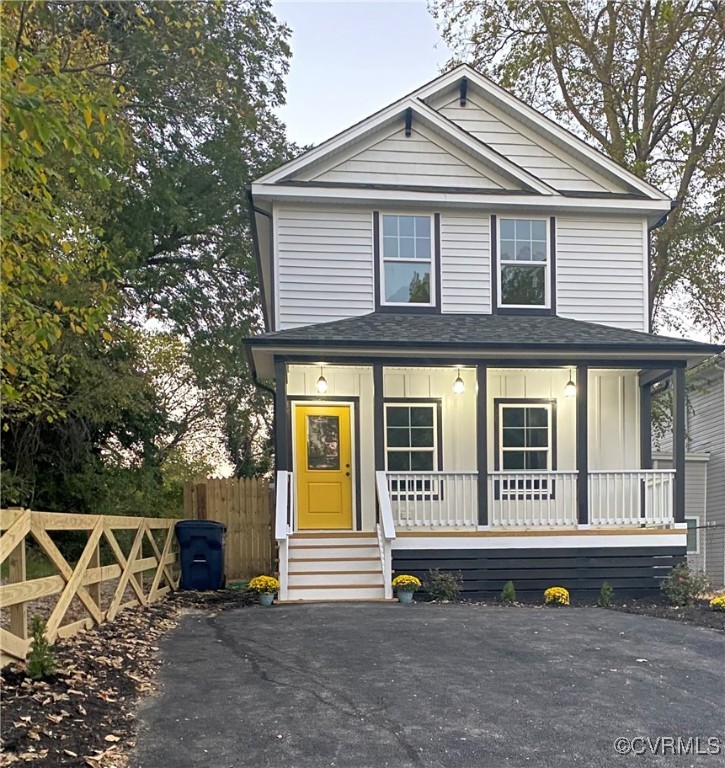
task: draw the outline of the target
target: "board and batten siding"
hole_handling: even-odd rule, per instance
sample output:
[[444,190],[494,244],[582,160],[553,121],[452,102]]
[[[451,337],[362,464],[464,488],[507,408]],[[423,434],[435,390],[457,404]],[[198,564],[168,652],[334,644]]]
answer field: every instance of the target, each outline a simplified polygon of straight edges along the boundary
[[366,314],[374,310],[374,284],[372,214],[370,209],[279,206],[275,208],[275,282],[277,330],[342,319]]
[[618,327],[648,332],[648,299],[647,232],[645,219],[639,217],[581,216],[556,216],[556,256],[557,312],[561,316]]
[[441,217],[441,288],[442,313],[491,313],[490,248],[490,217],[472,212],[442,212]]

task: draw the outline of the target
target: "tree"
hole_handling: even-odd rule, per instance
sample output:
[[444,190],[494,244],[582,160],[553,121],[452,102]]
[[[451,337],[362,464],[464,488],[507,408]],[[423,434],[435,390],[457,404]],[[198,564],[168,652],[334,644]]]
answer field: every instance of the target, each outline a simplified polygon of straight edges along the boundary
[[725,171],[725,69],[725,18],[722,4],[713,0],[644,0],[636,3],[595,0],[572,2],[544,2],[540,0],[431,0],[430,8],[457,59],[467,61],[533,105],[549,113],[627,169],[671,195],[678,205],[662,226],[654,231],[651,242],[650,307],[655,325],[682,328],[686,321],[694,322],[716,336],[725,337],[725,188],[721,182]]
[[89,32],[71,39],[54,33],[42,4],[8,3],[0,5],[3,60],[1,72],[2,160],[2,300],[3,414],[19,418],[35,414],[51,419],[64,415],[58,402],[71,361],[65,339],[70,335],[92,334],[110,337],[104,326],[115,303],[113,281],[118,272],[102,239],[106,209],[102,202],[127,153],[125,125],[118,115],[118,98],[114,84],[96,79],[93,68],[107,57],[104,44]]

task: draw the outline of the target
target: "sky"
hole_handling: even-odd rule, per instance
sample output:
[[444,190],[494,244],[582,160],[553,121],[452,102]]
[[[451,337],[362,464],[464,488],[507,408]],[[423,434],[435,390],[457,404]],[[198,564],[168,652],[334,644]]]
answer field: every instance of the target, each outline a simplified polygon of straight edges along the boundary
[[273,5],[274,13],[292,29],[291,46],[293,54],[287,82],[287,105],[279,110],[279,116],[287,125],[289,139],[300,145],[317,144],[391,103],[437,76],[450,55],[423,0],[401,0],[394,2],[371,0],[360,2],[345,0],[311,2],[307,0],[276,0]]

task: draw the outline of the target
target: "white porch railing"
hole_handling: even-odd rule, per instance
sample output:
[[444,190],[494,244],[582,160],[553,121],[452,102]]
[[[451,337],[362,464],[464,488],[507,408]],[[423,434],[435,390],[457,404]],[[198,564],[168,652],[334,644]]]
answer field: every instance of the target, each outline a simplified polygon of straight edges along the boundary
[[478,522],[477,472],[451,472],[443,471],[426,473],[412,472],[390,472],[382,473],[387,479],[387,488],[390,498],[395,524],[402,527],[448,527],[475,526]]
[[489,525],[500,528],[573,526],[577,521],[577,473],[572,471],[519,472],[497,472],[489,473],[488,485],[489,501]]
[[395,526],[390,496],[386,479],[386,473],[382,471],[376,471],[376,492],[379,510],[379,521],[377,525],[377,532],[386,599],[393,599],[392,578],[392,542],[396,537]]
[[616,525],[657,525],[673,523],[673,494],[674,470],[640,470],[636,471],[589,471],[589,510],[590,524],[599,526]]
[[275,538],[278,544],[279,562],[280,600],[286,600],[288,596],[288,571],[289,565],[288,538],[293,529],[293,473],[286,471],[278,471],[276,477],[275,502]]

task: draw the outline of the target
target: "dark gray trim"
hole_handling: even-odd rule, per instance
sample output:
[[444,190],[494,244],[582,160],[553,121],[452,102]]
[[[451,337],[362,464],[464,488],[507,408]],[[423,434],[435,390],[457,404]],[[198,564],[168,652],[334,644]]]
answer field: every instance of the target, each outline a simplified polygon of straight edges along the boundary
[[374,421],[373,419],[374,434],[375,471],[385,471],[385,446],[384,423],[384,378],[383,365],[376,362],[373,366],[373,387],[374,409]]
[[557,257],[556,216],[551,216],[549,222],[550,227],[549,240],[549,271],[550,287],[550,306],[549,313],[556,316],[557,308]]
[[588,367],[584,365],[577,365],[576,384],[576,464],[578,476],[577,481],[577,504],[578,512],[577,517],[579,525],[585,525],[589,523],[588,492]]
[[639,391],[639,421],[640,443],[640,469],[652,469],[652,392],[651,385],[647,384],[640,384]]
[[495,471],[500,471],[500,454],[499,429],[500,425],[499,408],[499,404],[510,405],[521,405],[522,407],[532,405],[543,404],[550,405],[552,414],[551,433],[552,437],[551,454],[552,463],[551,470],[553,471],[557,470],[557,400],[554,398],[494,398],[494,465]]
[[673,371],[672,380],[672,402],[673,466],[675,473],[673,494],[674,512],[674,519],[676,523],[685,523],[685,506],[686,426],[685,422],[686,412],[685,371],[681,368]]
[[489,234],[490,244],[490,282],[491,304],[491,314],[498,314],[498,227],[496,214],[490,214],[490,230]]
[[[354,440],[355,456],[354,460],[355,470],[355,486],[354,490],[355,498],[355,530],[362,531],[362,509],[361,486],[360,453],[361,438],[360,431],[360,396],[290,395],[288,399],[288,429],[290,435],[297,435],[292,422],[292,404],[298,402],[312,404],[336,403],[341,404],[351,403],[354,405],[353,412]],[[289,468],[293,467],[292,455],[294,438],[290,440],[290,455]]]
[[484,526],[488,525],[489,518],[488,510],[488,397],[487,366],[479,363],[476,367],[477,384],[476,401],[476,435],[477,469],[478,521],[479,525]]
[[374,303],[376,312],[380,312],[382,308],[381,297],[382,284],[381,277],[380,229],[380,215],[379,211],[373,211],[373,248],[374,270]]
[[501,315],[524,316],[550,316],[555,314],[554,310],[550,308],[536,307],[529,307],[515,308],[503,306],[499,306],[497,309],[496,314]]
[[436,426],[438,437],[436,452],[436,456],[438,464],[438,471],[444,471],[443,456],[443,429],[442,406],[442,398],[430,397],[402,397],[398,398],[394,397],[383,397],[383,428],[384,464],[383,468],[387,470],[386,464],[387,454],[387,435],[385,429],[385,406],[398,404],[405,405],[418,403],[427,404],[432,404],[436,406],[435,410]]
[[668,368],[663,370],[655,369],[640,370],[638,378],[640,387],[647,386],[651,386],[657,384],[671,376],[672,371]]
[[434,255],[435,263],[432,270],[435,276],[435,308],[438,314],[442,312],[442,292],[441,277],[442,273],[441,264],[441,214],[437,212],[434,215],[434,236],[433,240],[434,246]]
[[286,372],[287,366],[285,362],[276,356],[274,360],[275,378],[275,402],[274,415],[275,463],[277,471],[289,470],[290,443],[288,429],[289,418],[286,391]]
[[[480,358],[456,357],[455,364],[462,367],[474,366],[481,363],[498,368],[541,368],[574,367],[578,364],[585,364],[590,368],[627,368],[636,369],[653,362],[640,358],[630,360],[585,358],[577,359],[570,356],[565,358],[532,358],[500,357],[486,361]],[[450,366],[454,364],[450,358],[416,356],[409,361],[404,357],[386,357],[374,355],[325,355],[325,363],[334,363],[372,365],[379,363],[385,366],[395,365],[413,368],[423,368],[433,366]],[[319,356],[306,354],[280,355],[279,358],[289,363],[307,363],[318,364]],[[672,369],[686,366],[686,361],[658,361],[657,363]]]

